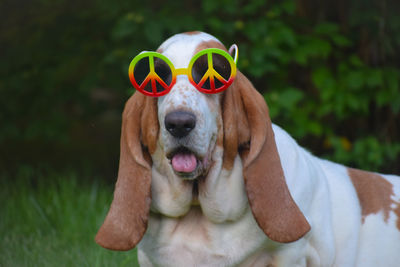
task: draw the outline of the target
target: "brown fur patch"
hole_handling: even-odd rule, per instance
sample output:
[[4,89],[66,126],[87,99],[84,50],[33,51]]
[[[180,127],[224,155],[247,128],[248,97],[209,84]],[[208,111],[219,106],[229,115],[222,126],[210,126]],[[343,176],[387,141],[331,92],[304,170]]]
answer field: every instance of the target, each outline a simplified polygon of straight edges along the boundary
[[399,230],[400,230],[400,203],[399,203],[394,211],[395,215],[396,213],[397,219],[397,225],[396,225]]
[[377,174],[370,172],[349,168],[348,169],[348,173],[356,190],[360,202],[362,213],[362,222],[364,223],[367,216],[372,214],[376,214],[382,211],[383,213],[385,223],[388,221],[391,209],[391,205],[395,202],[390,198],[393,194],[393,185],[381,176]]
[[191,32],[186,32],[183,34],[190,35],[196,35],[202,33],[199,31],[189,31]]
[[216,48],[221,49],[227,52],[227,50],[223,44],[219,42],[214,40],[209,40],[211,41],[204,41],[199,44],[196,48],[194,52],[194,54],[195,54],[202,50],[209,48]]
[[[154,154],[157,147],[157,143],[159,132],[158,111],[157,103],[157,99],[153,97],[145,97],[143,101],[144,105],[140,125],[142,131],[141,134],[141,141],[143,145],[147,148],[150,154]],[[133,113],[132,116],[136,116]]]
[[246,84],[246,77],[238,71],[237,77],[231,87],[225,91],[221,103],[223,118],[224,144],[224,153],[223,168],[229,170],[233,167],[234,160],[242,145],[250,142],[250,130],[247,116],[240,93],[240,87],[249,85]]

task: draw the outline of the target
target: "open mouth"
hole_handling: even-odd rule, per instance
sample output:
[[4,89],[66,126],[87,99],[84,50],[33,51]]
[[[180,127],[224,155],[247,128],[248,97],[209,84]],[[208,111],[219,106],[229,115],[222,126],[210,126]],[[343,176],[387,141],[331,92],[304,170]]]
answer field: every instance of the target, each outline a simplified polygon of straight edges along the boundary
[[167,155],[167,157],[170,161],[170,163],[175,173],[183,178],[190,179],[194,179],[198,177],[203,174],[204,170],[204,166],[203,161],[200,157],[186,147],[179,147]]

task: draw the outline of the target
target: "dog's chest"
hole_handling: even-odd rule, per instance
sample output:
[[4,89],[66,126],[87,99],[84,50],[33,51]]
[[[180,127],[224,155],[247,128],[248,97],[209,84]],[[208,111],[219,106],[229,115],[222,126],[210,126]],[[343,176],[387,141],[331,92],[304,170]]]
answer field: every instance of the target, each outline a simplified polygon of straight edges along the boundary
[[202,214],[201,209],[196,207],[191,209],[185,216],[179,219],[173,218],[169,218],[159,215],[152,215],[149,221],[149,228],[139,245],[139,249],[154,265],[171,266],[228,266],[240,264],[246,259],[253,256],[257,248],[266,241],[265,236],[257,226],[249,210],[239,221],[215,224],[210,221]]

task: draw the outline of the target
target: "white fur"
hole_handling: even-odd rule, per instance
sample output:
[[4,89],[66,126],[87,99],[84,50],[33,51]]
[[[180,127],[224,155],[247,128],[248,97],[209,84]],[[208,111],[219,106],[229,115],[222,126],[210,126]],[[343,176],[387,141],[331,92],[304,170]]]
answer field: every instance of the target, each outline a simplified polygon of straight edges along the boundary
[[[363,225],[361,221],[361,209],[355,189],[348,175],[346,167],[315,157],[303,149],[283,130],[277,126],[273,125],[277,147],[289,190],[293,198],[311,225],[311,231],[298,241],[287,244],[282,244],[271,241],[256,224],[248,204],[243,181],[241,160],[239,156],[235,159],[234,168],[230,171],[222,169],[222,148],[216,145],[218,130],[222,122],[218,95],[206,95],[197,91],[190,83],[186,76],[180,76],[177,83],[168,94],[158,100],[158,116],[160,124],[160,135],[157,151],[153,154],[152,197],[151,213],[146,234],[140,243],[138,253],[141,266],[169,266],[174,267],[185,266],[270,266],[322,266],[353,267],[379,266],[392,267],[400,266],[400,233],[396,226],[399,218],[391,211],[389,220],[385,222],[382,214],[368,215]],[[198,182],[199,191],[198,200],[193,199],[193,181],[184,180],[173,172],[169,161],[164,154],[178,145],[186,145],[212,162],[207,178]],[[187,67],[197,45],[204,40],[217,40],[210,35],[202,33],[195,35],[175,35],[160,46],[163,52],[177,68]],[[197,119],[196,128],[183,140],[176,140],[164,128],[164,116],[169,112],[182,109],[193,112]],[[393,200],[398,203],[400,199],[400,179],[396,176],[384,176],[394,187]]]

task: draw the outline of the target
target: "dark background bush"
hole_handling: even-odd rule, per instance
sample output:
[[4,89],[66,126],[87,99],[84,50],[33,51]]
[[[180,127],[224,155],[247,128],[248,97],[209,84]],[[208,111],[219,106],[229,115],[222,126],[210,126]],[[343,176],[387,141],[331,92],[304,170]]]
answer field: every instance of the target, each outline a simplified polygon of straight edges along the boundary
[[133,92],[127,73],[130,60],[141,50],[155,50],[162,41],[174,34],[185,31],[199,30],[211,33],[227,45],[235,43],[239,46],[239,67],[265,96],[270,108],[273,121],[284,128],[304,146],[316,154],[354,167],[400,174],[400,7],[400,2],[383,0],[275,1],[254,0],[248,1],[223,0],[185,1],[180,0],[166,1],[34,0],[2,0],[0,4],[0,152],[0,167],[2,172],[12,172],[24,165],[56,169],[70,168],[92,172],[112,179],[116,178],[119,150],[120,118],[124,103]]

